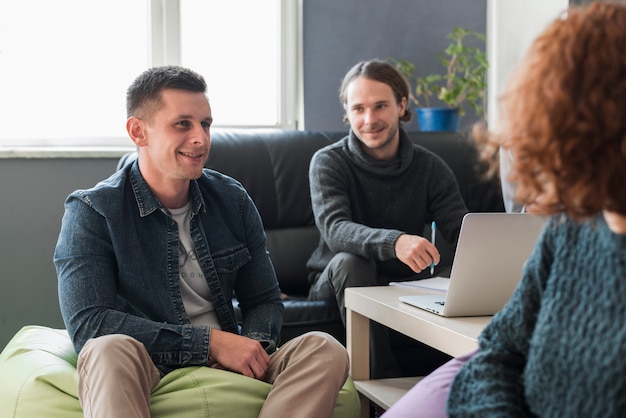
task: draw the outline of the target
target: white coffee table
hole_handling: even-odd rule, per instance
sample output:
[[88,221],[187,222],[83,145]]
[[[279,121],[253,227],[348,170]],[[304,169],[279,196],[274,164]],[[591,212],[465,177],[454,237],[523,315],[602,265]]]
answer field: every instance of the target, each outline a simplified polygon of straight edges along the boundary
[[477,347],[477,338],[492,316],[451,318],[446,318],[411,306],[399,301],[399,296],[433,292],[400,286],[377,286],[369,287],[348,288],[345,292],[345,298],[347,326],[347,347],[350,358],[350,373],[357,389],[364,397],[361,398],[362,412],[363,417],[369,416],[369,399],[386,410],[411,388],[421,377],[370,380],[369,320],[375,321],[454,357],[465,354]]

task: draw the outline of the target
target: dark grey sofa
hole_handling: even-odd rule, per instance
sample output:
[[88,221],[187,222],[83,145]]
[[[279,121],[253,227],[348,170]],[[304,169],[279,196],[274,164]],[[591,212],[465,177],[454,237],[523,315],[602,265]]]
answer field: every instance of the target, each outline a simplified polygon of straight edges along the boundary
[[[256,204],[263,220],[267,236],[267,245],[282,291],[286,295],[284,319],[280,340],[284,342],[307,331],[319,330],[328,332],[345,343],[345,331],[340,319],[336,304],[320,301],[306,301],[309,285],[307,277],[306,261],[318,242],[319,234],[314,224],[309,192],[308,171],[309,161],[316,150],[345,136],[346,132],[292,131],[277,130],[213,130],[211,151],[206,166],[231,176],[242,183]],[[473,146],[464,136],[453,133],[428,133],[414,132],[409,134],[413,141],[440,155],[455,172],[463,198],[471,212],[495,212],[504,210],[499,183],[485,180],[478,174],[476,154]],[[443,237],[438,237],[438,246],[442,252],[441,266],[450,265],[452,258],[453,249],[444,242]],[[136,157],[132,154],[122,157],[118,166],[122,166]]]

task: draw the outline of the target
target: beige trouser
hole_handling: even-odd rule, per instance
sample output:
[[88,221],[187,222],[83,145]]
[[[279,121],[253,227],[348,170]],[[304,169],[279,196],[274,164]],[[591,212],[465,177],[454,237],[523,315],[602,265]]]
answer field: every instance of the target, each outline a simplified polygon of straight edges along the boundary
[[[311,332],[291,340],[270,356],[270,362],[264,381],[273,385],[258,416],[265,417],[296,416],[301,417],[331,417],[339,391],[347,379],[349,365],[346,349],[330,335],[318,332]],[[126,335],[115,334],[88,340],[80,353],[77,366],[79,377],[78,386],[79,398],[85,417],[150,417],[151,392],[160,382],[160,373],[151,360],[143,344]],[[232,405],[235,411],[238,405]]]

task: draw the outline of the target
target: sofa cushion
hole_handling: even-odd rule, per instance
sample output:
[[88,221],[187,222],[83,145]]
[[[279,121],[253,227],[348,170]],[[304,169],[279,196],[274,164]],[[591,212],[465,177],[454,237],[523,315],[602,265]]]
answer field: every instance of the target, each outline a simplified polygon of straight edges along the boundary
[[295,228],[272,229],[266,230],[267,242],[267,248],[279,281],[282,292],[291,295],[308,296],[309,284],[306,279],[308,272],[306,266],[306,262],[318,244],[320,235],[317,227],[313,225]]
[[[37,326],[26,326],[19,331],[0,354],[0,407],[3,417],[24,418],[40,417],[53,418],[82,418],[83,414],[78,400],[77,387],[76,355],[66,331]],[[173,371],[164,377],[152,393],[151,416],[172,418],[205,417],[257,417],[271,386],[266,383],[231,372],[205,367],[187,367]],[[358,395],[349,377],[340,392],[333,416],[338,417],[358,417],[360,410]]]

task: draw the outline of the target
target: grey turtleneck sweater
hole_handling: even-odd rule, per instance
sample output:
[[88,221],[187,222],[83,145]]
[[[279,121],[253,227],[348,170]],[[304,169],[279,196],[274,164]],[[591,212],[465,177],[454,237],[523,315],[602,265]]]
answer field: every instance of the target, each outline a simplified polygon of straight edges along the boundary
[[348,252],[376,260],[379,272],[384,276],[402,278],[414,273],[395,257],[395,242],[402,233],[423,235],[424,226],[435,220],[438,228],[449,243],[456,244],[463,216],[467,211],[452,171],[440,157],[420,146],[413,144],[405,132],[400,128],[400,144],[397,158],[384,161],[374,159],[363,151],[360,142],[353,132],[343,139],[316,152],[311,161],[309,173],[313,211],[316,223],[321,233],[320,243],[306,265],[313,271],[321,272],[337,252]]

